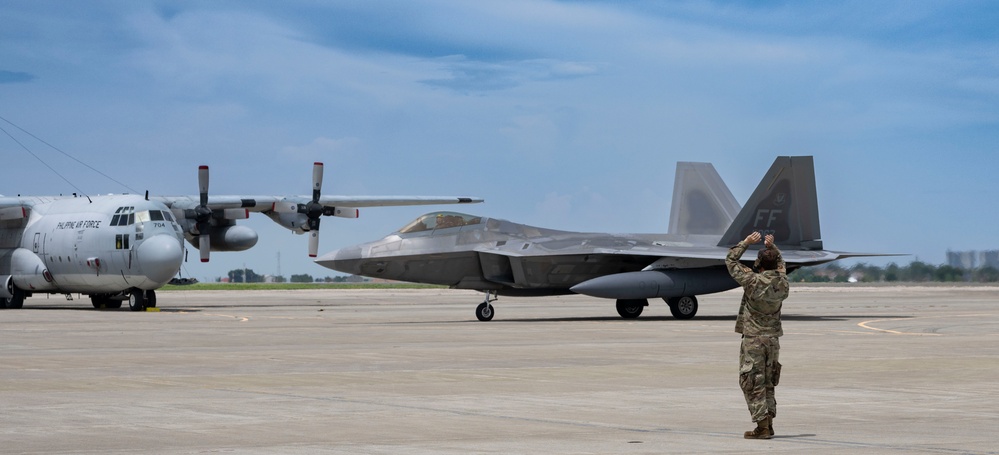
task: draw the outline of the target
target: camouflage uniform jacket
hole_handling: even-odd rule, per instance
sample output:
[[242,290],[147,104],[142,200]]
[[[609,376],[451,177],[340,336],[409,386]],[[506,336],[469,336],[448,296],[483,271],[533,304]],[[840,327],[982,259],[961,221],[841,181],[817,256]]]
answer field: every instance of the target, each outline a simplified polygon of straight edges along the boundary
[[780,317],[782,303],[789,293],[789,286],[786,274],[786,265],[778,250],[778,270],[769,270],[759,273],[753,272],[751,268],[740,263],[739,260],[749,246],[741,241],[730,249],[726,258],[726,264],[730,274],[744,289],[744,293],[735,330],[746,336],[773,336],[778,337],[783,335]]

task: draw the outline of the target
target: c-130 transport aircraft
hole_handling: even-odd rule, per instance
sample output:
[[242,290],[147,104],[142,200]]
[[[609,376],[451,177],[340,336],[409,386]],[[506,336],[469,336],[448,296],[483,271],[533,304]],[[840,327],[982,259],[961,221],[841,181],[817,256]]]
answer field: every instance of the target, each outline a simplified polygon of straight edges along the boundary
[[575,293],[616,300],[617,312],[624,318],[638,318],[650,298],[663,298],[676,319],[692,319],[698,310],[697,295],[721,292],[738,287],[725,268],[727,250],[754,231],[774,236],[789,270],[851,257],[888,255],[824,251],[820,233],[813,161],[811,156],[780,156],[775,161],[742,209],[710,163],[677,163],[669,228],[667,234],[608,234],[560,231],[515,223],[504,220],[450,212],[430,212],[382,239],[329,252],[315,262],[341,272],[386,279],[447,285],[453,288],[480,290],[487,295],[475,310],[478,320],[490,321],[495,313],[491,303],[498,295],[521,296],[543,296]]
[[0,308],[22,308],[25,298],[37,293],[89,295],[95,308],[121,308],[123,300],[128,300],[130,309],[137,312],[156,305],[156,290],[171,280],[179,271],[185,256],[184,239],[199,249],[201,261],[208,262],[211,251],[243,251],[257,244],[257,233],[250,228],[236,224],[236,220],[248,218],[250,212],[261,212],[282,226],[298,234],[309,233],[309,256],[316,257],[321,216],[358,218],[358,207],[452,204],[483,202],[478,198],[441,196],[321,196],[323,163],[315,162],[313,168],[313,190],[311,196],[208,196],[209,169],[201,165],[198,173],[200,194],[196,196],[154,197],[134,195],[0,197]]

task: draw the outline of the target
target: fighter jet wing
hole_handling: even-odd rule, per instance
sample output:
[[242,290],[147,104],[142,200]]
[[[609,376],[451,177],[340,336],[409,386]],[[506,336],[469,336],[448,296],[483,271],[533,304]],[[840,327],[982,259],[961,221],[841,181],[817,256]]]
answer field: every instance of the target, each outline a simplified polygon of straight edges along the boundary
[[[678,244],[669,246],[658,245],[646,246],[638,246],[627,249],[601,248],[572,248],[555,251],[551,250],[525,250],[515,251],[498,248],[478,248],[476,252],[502,255],[512,257],[543,257],[572,256],[584,254],[589,256],[588,260],[593,262],[626,260],[630,262],[639,262],[645,260],[668,263],[673,267],[689,262],[693,267],[704,267],[715,261],[720,265],[724,263],[728,250],[723,248],[710,246],[697,246],[690,244]],[[881,254],[842,252],[819,250],[782,250],[781,253],[786,263],[793,265],[816,265],[850,257],[899,256],[901,254]],[[744,262],[753,262],[757,250],[751,250],[742,257]]]

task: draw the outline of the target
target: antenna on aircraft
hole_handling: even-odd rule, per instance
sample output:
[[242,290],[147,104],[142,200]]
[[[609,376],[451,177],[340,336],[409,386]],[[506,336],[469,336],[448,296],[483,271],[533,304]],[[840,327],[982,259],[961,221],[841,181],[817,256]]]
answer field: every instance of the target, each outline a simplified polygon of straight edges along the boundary
[[[0,120],[7,123],[17,129],[38,141],[91,170],[133,192],[137,192],[125,184],[102,172],[55,146],[49,143],[0,115]],[[85,197],[92,203],[92,199],[64,176],[57,171],[40,157],[28,148],[20,141],[4,128],[0,127],[0,130],[13,140],[27,152],[51,171],[61,178]]]

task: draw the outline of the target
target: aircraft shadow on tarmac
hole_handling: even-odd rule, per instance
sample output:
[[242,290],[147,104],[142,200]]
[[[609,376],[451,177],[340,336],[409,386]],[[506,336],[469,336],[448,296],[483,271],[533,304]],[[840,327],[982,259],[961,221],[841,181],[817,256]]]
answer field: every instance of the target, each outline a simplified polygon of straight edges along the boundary
[[[16,311],[31,311],[35,310],[46,311],[51,311],[55,310],[62,311],[82,311],[117,312],[132,313],[126,305],[124,308],[103,308],[99,309],[82,305],[78,306],[56,306],[50,305],[42,306],[34,305],[29,308],[20,309]],[[172,313],[190,313],[203,311],[200,309],[193,309],[189,307],[177,307],[175,308],[156,308],[155,312]]]
[[[518,318],[496,319],[485,323],[486,324],[511,323],[538,322],[631,322],[674,321],[678,324],[689,324],[690,322],[705,321],[735,321],[736,315],[726,315],[724,316],[699,316],[689,321],[678,320],[671,316],[650,316],[631,319],[625,319],[618,316],[576,317],[534,318]],[[845,321],[857,319],[905,319],[911,316],[887,315],[848,315],[838,316],[784,315],[781,321],[814,322],[828,322]],[[416,321],[396,322],[402,324],[449,323],[465,323],[469,320],[455,320],[453,321]],[[475,323],[484,323],[474,320]]]

